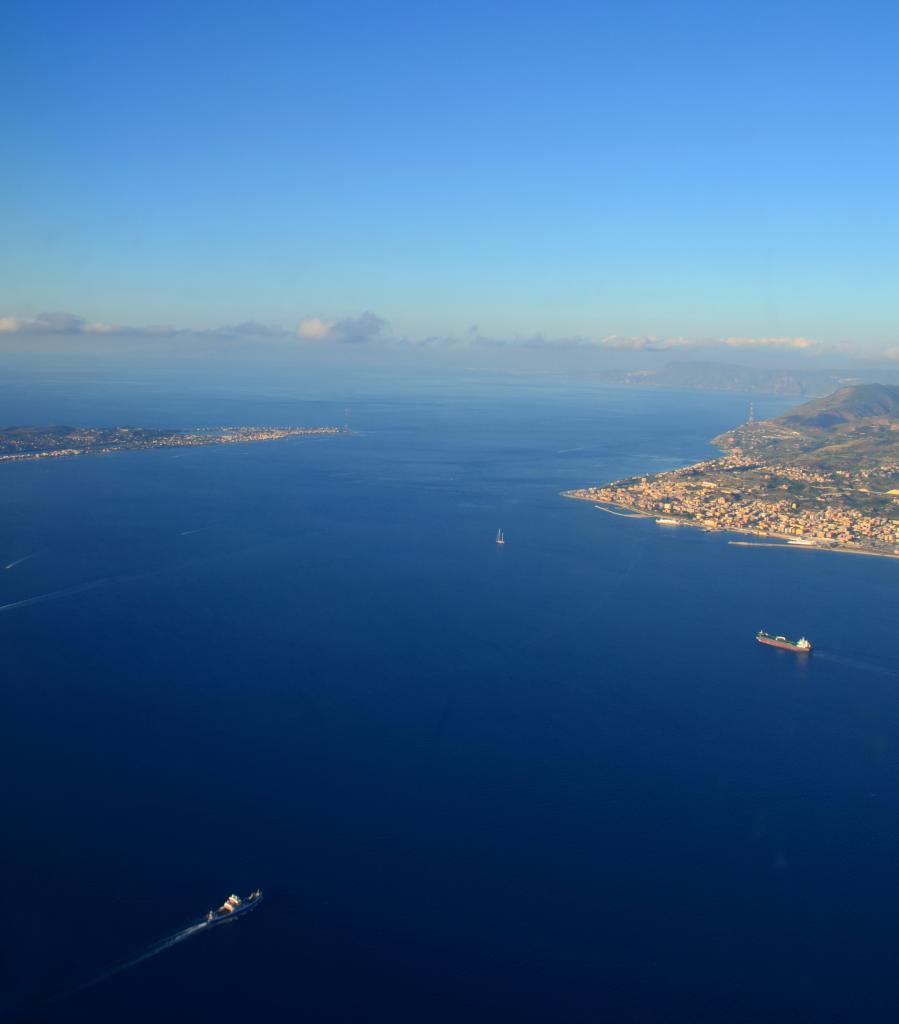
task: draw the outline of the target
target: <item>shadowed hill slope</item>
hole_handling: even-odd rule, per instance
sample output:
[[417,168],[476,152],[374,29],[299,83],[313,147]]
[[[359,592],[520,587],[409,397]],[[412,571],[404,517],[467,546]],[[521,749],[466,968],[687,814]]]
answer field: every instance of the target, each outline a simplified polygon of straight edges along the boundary
[[842,388],[831,395],[807,403],[772,421],[794,430],[813,429],[831,429],[844,424],[853,424],[859,421],[884,418],[899,419],[899,387],[879,384],[867,384]]

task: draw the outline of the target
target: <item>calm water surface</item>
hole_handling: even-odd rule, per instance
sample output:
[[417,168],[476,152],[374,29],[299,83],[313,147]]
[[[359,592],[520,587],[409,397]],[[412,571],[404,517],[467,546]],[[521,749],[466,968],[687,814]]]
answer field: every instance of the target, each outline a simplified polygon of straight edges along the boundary
[[[617,519],[557,496],[563,488],[672,467],[710,454],[706,439],[746,417],[742,396],[646,393],[480,377],[452,384],[416,379],[392,390],[372,382],[154,382],[87,376],[0,387],[4,421],[162,425],[340,423],[348,406],[353,436],[0,465],[0,564],[29,559],[0,573],[3,703],[0,731],[3,905],[0,940],[2,1008],[36,1021],[281,1020],[335,1021],[588,1020],[893,1020],[898,996],[899,676],[897,564],[885,560],[728,546],[726,537]],[[249,919],[200,936],[85,992],[47,1003],[48,998],[187,925],[229,893],[262,886],[267,900]],[[809,659],[757,647],[757,629],[808,635],[818,646]],[[758,416],[784,407],[757,401]]]

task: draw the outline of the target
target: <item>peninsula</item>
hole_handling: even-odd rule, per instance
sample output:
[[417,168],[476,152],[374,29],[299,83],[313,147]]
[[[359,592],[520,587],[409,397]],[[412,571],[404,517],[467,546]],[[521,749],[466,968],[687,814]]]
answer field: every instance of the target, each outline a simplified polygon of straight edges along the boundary
[[630,478],[603,485],[565,492],[566,497],[624,508],[640,515],[659,517],[664,522],[787,540],[796,545],[879,555],[899,556],[899,387],[872,384],[846,387],[829,396],[805,404],[774,420],[747,423],[712,440],[723,452],[722,457],[664,473]]
[[335,427],[286,428],[244,426],[197,430],[191,432],[130,427],[14,426],[0,429],[0,461],[15,461],[172,447],[191,447],[279,440],[290,436],[331,435],[342,433],[344,429]]

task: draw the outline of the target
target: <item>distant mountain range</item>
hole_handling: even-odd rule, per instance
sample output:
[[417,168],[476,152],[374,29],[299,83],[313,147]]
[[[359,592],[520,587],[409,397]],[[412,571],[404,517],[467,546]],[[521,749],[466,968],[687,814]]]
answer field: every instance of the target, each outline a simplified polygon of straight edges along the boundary
[[631,371],[608,374],[605,378],[613,383],[668,389],[714,390],[789,396],[800,398],[828,395],[842,385],[857,382],[858,378],[851,378],[824,371],[787,370],[758,368],[715,362],[672,361],[660,369]]

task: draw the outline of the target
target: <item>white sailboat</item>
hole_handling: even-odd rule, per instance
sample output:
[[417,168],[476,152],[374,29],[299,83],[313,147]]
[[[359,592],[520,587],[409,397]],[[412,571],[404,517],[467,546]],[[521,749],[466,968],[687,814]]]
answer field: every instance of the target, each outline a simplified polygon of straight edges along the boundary
[[496,540],[496,544],[504,546],[505,542],[502,529],[499,529],[497,533]]

